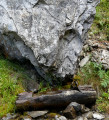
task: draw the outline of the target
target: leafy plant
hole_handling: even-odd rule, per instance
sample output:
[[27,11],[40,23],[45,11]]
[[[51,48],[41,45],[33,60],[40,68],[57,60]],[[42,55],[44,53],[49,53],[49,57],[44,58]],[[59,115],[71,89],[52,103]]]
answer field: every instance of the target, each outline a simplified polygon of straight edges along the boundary
[[104,97],[104,98],[109,100],[109,88],[107,93],[105,92],[103,92],[102,97]]
[[[80,84],[92,84],[97,91],[99,94],[100,92],[100,97],[98,97],[97,102],[97,106],[98,110],[102,112],[103,111],[107,111],[108,113],[109,107],[109,88],[108,90],[109,86],[109,70],[107,71],[106,71],[103,69],[101,64],[98,64],[94,62],[90,62],[88,63],[82,68],[80,70],[78,74],[79,75],[81,79],[80,80]],[[97,90],[99,87],[99,91]]]
[[40,82],[39,88],[39,92],[38,93],[48,92],[46,91],[51,90],[51,89],[52,88],[48,82],[48,85],[47,83],[45,87],[43,80],[42,82]]
[[97,39],[97,35],[100,41],[101,40],[109,40],[109,8],[108,10],[109,5],[109,1],[107,0],[100,0],[100,4],[97,6],[96,11],[96,15],[94,21],[94,22],[89,33],[92,37],[92,38]]
[[100,112],[102,112],[107,111],[109,114],[109,90],[108,88],[108,92],[103,92],[101,96],[101,98],[100,96],[97,100],[97,107]]
[[88,64],[81,69],[81,72],[85,74],[81,77],[84,77],[84,80],[87,81],[92,78],[95,77],[93,78],[97,77],[98,78],[100,83],[101,83],[101,86],[105,88],[109,86],[109,71],[106,72],[105,69],[104,71],[101,64],[98,64],[94,62],[89,62]]

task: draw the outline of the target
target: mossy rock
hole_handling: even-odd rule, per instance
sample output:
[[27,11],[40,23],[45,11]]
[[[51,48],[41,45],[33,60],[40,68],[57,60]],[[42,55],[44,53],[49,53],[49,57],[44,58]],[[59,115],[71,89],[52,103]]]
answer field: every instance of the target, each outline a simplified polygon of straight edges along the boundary
[[62,88],[66,89],[70,89],[71,88],[71,84],[67,84],[69,85],[66,85]]
[[74,75],[73,79],[76,80],[80,80],[81,79],[79,75]]
[[55,118],[56,114],[58,117],[62,116],[56,113],[50,113],[46,115],[48,116],[47,117],[50,119],[51,118]]

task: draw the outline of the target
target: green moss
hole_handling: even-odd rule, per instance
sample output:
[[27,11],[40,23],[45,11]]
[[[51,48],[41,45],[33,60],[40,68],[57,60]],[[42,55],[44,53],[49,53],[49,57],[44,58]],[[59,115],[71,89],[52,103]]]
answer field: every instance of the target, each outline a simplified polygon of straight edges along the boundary
[[71,84],[67,85],[66,85],[62,88],[66,89],[70,89],[71,88]]
[[56,113],[50,113],[46,116],[49,118],[55,118],[56,115],[60,117],[60,115]]

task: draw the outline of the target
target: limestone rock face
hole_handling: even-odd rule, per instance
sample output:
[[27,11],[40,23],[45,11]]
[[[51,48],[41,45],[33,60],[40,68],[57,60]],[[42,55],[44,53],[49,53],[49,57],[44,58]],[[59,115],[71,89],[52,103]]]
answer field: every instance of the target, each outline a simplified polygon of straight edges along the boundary
[[28,59],[35,67],[38,73],[45,79],[47,79],[47,73],[49,73],[49,69],[52,74],[57,76],[58,77],[65,77],[65,75],[70,74],[74,74],[77,66],[77,59],[83,45],[83,43],[86,37],[86,34],[92,23],[94,18],[95,12],[95,8],[99,1],[100,0],[0,0],[0,46],[4,52],[4,54],[10,58],[11,59],[17,59],[21,61],[21,60]]

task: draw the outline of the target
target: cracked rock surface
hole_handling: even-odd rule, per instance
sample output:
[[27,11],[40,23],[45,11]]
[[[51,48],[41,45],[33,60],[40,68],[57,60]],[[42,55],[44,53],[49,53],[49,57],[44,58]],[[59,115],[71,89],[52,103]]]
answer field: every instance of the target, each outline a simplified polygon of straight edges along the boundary
[[38,73],[45,79],[47,79],[47,72],[48,74],[50,69],[51,70],[50,72],[54,75],[58,77],[64,77],[69,74],[74,74],[77,67],[77,59],[82,48],[84,40],[86,39],[86,36],[87,32],[91,25],[93,21],[95,13],[95,8],[99,1],[97,0],[0,0],[0,46],[5,55],[9,57],[11,59],[16,59],[20,60],[27,59],[34,65]]

